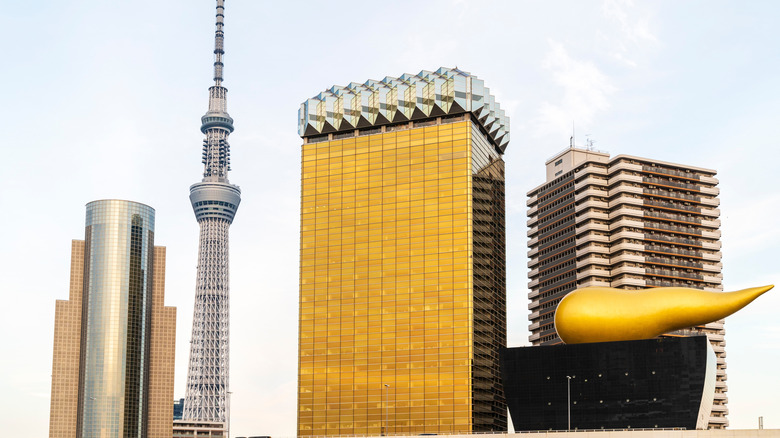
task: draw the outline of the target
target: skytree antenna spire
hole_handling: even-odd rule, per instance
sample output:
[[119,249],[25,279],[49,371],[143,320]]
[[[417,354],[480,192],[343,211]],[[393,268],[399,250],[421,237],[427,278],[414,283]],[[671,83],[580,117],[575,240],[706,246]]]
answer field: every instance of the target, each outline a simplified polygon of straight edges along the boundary
[[200,228],[196,289],[189,363],[183,416],[184,420],[228,423],[229,419],[228,395],[229,391],[229,227],[233,220],[240,202],[240,188],[228,182],[228,172],[230,168],[230,148],[227,137],[233,130],[233,120],[227,112],[226,102],[227,89],[222,86],[224,45],[224,0],[217,0],[216,13],[214,76],[214,85],[209,88],[209,110],[202,118],[201,131],[205,134],[202,157],[204,167],[203,180],[190,187],[190,200]]

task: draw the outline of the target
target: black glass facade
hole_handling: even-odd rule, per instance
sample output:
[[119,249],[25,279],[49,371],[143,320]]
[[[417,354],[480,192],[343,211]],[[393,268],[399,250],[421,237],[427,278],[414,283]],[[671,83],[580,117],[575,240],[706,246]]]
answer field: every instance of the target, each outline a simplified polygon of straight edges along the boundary
[[715,377],[715,355],[705,336],[618,342],[513,348],[501,350],[501,365],[505,396],[515,430],[560,430],[573,429],[676,428],[706,428],[714,395]]

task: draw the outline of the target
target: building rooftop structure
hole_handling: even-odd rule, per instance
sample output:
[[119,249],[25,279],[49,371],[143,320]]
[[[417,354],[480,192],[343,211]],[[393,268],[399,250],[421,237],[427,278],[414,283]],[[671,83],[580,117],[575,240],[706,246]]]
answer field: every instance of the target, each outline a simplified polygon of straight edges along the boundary
[[346,86],[334,86],[305,101],[299,111],[298,133],[302,137],[313,137],[336,132],[368,129],[416,120],[467,113],[473,114],[492,142],[503,153],[509,142],[509,119],[491,94],[489,88],[484,86],[484,81],[469,73],[458,69],[441,67],[434,72],[424,70],[415,75],[404,74],[397,78],[388,76],[380,81],[368,80],[362,84],[353,82]]

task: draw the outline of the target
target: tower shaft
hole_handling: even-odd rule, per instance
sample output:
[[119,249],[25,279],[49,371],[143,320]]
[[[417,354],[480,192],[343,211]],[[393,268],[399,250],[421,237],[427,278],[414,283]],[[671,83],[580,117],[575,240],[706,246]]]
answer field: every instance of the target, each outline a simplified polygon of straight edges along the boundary
[[233,120],[227,112],[227,89],[221,85],[223,78],[224,32],[224,0],[217,0],[215,43],[214,84],[209,90],[209,110],[202,118],[201,131],[205,134],[202,156],[204,167],[203,180],[190,187],[190,200],[200,227],[197,279],[190,353],[183,417],[187,420],[228,423],[229,407],[227,401],[229,390],[229,228],[240,202],[240,189],[228,181],[230,149],[227,136],[233,131]]

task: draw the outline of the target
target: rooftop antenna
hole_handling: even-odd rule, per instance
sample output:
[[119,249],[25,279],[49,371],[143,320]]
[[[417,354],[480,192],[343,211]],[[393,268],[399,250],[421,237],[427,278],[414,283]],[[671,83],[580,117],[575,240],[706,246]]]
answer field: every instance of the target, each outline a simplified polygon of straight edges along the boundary
[[594,142],[589,136],[590,136],[590,134],[586,134],[586,149],[590,151],[594,151],[595,150],[593,146]]
[[572,135],[570,138],[570,148],[572,148],[572,150],[575,146],[575,132],[574,121],[572,121]]

